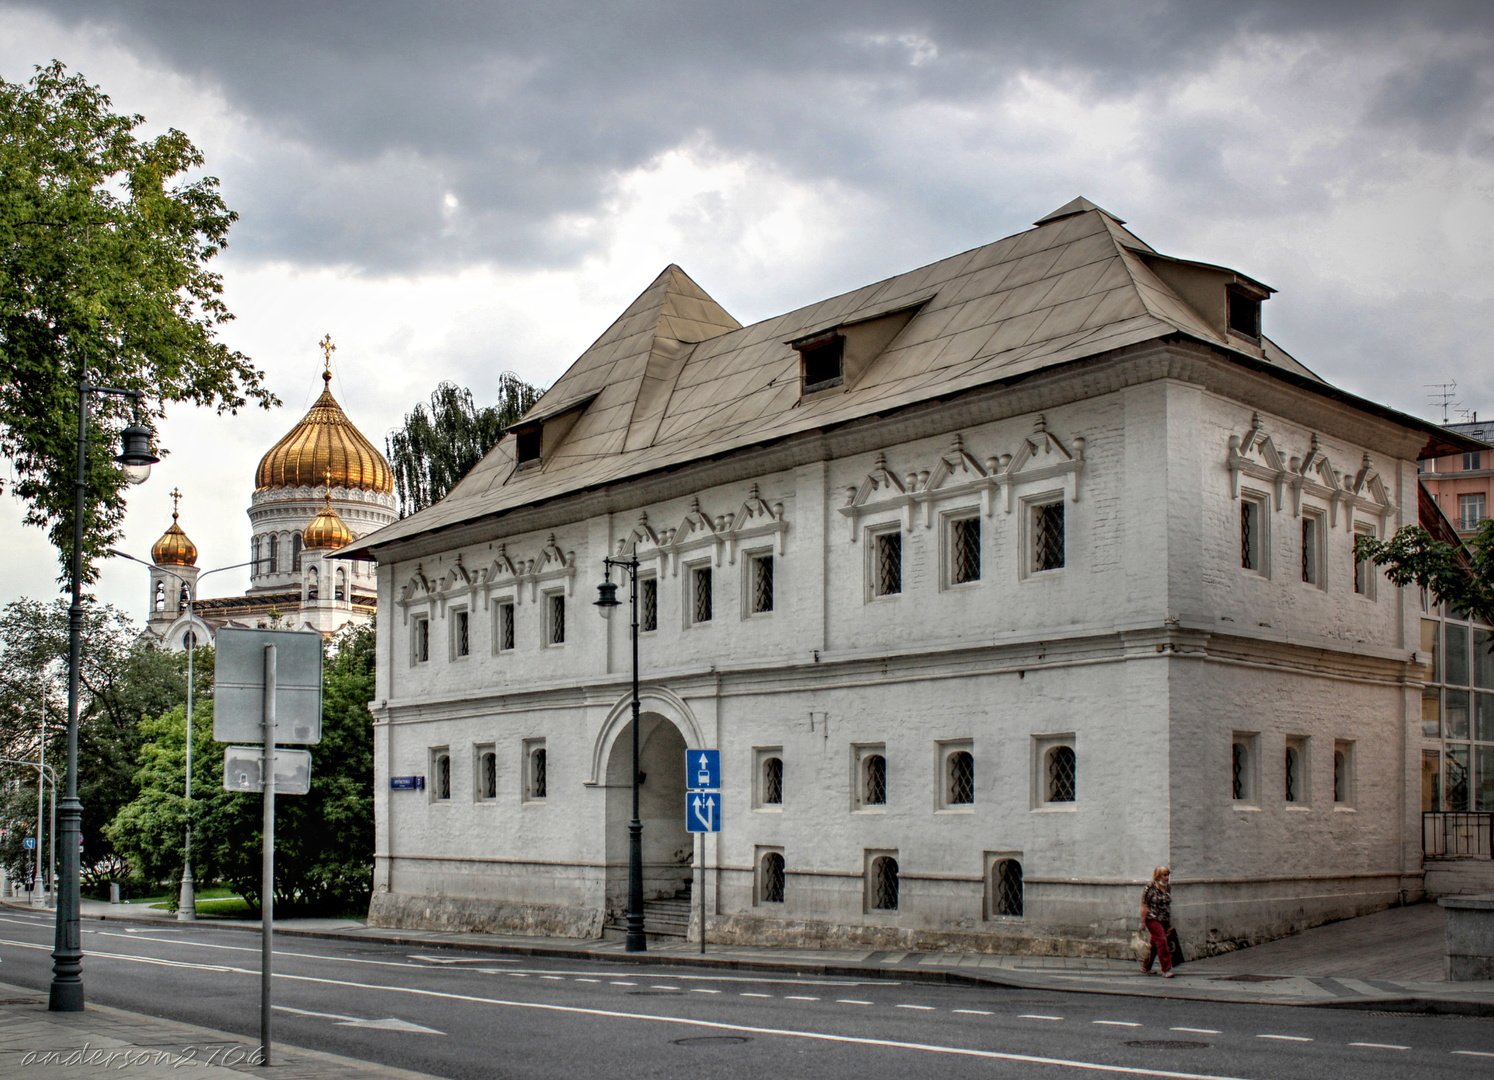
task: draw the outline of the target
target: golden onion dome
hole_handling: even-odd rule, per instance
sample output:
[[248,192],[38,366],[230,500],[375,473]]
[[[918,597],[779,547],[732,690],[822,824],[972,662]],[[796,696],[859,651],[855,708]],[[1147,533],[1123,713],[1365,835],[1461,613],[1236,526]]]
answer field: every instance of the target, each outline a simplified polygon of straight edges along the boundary
[[335,550],[344,547],[355,538],[331,504],[330,491],[324,497],[324,505],[312,522],[303,530],[302,537],[303,548],[307,550]]
[[177,505],[182,493],[174,489],[172,495],[174,504],[172,518],[172,523],[151,548],[152,561],[157,565],[194,566],[199,555],[195,546],[178,524],[178,513]]
[[330,392],[331,372],[323,372],[324,390],[303,419],[262,457],[256,473],[256,490],[319,486],[327,479],[332,486],[393,494],[392,471],[386,459],[349,420]]

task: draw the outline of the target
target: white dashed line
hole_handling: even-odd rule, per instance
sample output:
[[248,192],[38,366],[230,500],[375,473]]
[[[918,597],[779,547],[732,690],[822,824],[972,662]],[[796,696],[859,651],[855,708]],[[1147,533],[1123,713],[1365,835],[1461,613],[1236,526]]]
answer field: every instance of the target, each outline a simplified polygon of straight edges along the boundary
[[601,980],[596,978],[579,977],[574,981],[585,983],[591,983],[596,984],[601,982]]
[[1470,1056],[1485,1058],[1494,1058],[1494,1053],[1474,1051],[1459,1050],[1450,1052],[1455,1055]]
[[1045,1015],[1039,1014],[1020,1014],[1018,1018],[1025,1019],[1029,1019],[1047,1021],[1062,1021],[1064,1018],[1060,1016]]
[[896,1004],[894,1008],[921,1011],[934,1011],[934,1007],[912,1004]]
[[1314,1041],[1311,1037],[1294,1036],[1277,1034],[1258,1034],[1254,1036],[1260,1039],[1291,1042],[1306,1043]]
[[1091,1022],[1093,1025],[1104,1026],[1112,1026],[1128,1028],[1138,1028],[1142,1026],[1141,1023],[1104,1020],[1096,1020]]
[[1222,1033],[1219,1029],[1208,1029],[1180,1026],[1176,1026],[1168,1029],[1175,1032],[1212,1035],[1218,1035]]
[[681,988],[677,986],[662,984],[651,984],[650,989],[668,991],[679,991]]
[[993,1015],[992,1011],[972,1009],[956,1009],[952,1012],[959,1014],[976,1015],[981,1015],[988,1016]]
[[693,988],[690,992],[702,994],[719,994],[723,991],[717,989],[697,988]]
[[557,981],[562,981],[564,977],[553,975],[543,975],[539,977],[544,980]]
[[1354,1047],[1381,1049],[1387,1050],[1406,1051],[1410,1049],[1408,1045],[1388,1044],[1366,1042],[1351,1042],[1347,1045]]
[[520,978],[527,978],[530,976],[526,973],[516,972],[504,972],[511,977]]
[[609,985],[629,987],[636,986],[637,982],[621,981],[611,981]]
[[802,995],[786,995],[784,1000],[803,1001],[816,1001],[820,1000],[818,997]]
[[836,1003],[859,1005],[868,1006],[874,1004],[870,1001],[857,999],[836,999]]
[[739,996],[751,998],[768,998],[772,996],[765,993],[747,992],[739,993]]

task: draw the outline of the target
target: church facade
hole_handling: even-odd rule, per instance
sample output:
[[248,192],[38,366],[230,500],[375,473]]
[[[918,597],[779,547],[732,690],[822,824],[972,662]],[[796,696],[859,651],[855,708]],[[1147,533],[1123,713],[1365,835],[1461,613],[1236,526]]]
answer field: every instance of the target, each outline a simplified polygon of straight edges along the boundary
[[[676,267],[667,268],[443,502],[344,547],[338,558],[377,559],[379,658],[375,713],[375,924],[593,934],[616,922],[625,903],[632,736],[630,618],[597,616],[605,558],[637,559],[642,817],[646,894],[664,898],[703,888],[710,940],[1128,955],[1140,886],[1159,863],[1173,866],[1175,917],[1191,950],[1226,949],[1422,894],[1417,741],[1423,676],[1418,604],[1353,558],[1356,535],[1386,535],[1418,518],[1417,459],[1451,450],[1458,438],[1328,385],[1261,333],[1270,287],[1233,270],[1156,253],[1105,210],[1079,198],[1014,236],[745,327]],[[686,830],[686,748],[721,750],[720,830],[697,842]]]
[[251,586],[244,595],[212,598],[198,595],[198,551],[179,523],[179,505],[174,509],[172,523],[152,548],[147,632],[168,647],[181,650],[189,639],[204,645],[224,626],[315,631],[329,637],[347,626],[367,624],[375,612],[375,577],[370,565],[333,559],[333,553],[353,540],[396,520],[392,473],[386,460],[350,421],[330,391],[332,343],[328,337],[321,342],[326,361],[323,373],[324,389],[305,416],[263,456],[258,465],[249,510],[251,533],[249,560]]

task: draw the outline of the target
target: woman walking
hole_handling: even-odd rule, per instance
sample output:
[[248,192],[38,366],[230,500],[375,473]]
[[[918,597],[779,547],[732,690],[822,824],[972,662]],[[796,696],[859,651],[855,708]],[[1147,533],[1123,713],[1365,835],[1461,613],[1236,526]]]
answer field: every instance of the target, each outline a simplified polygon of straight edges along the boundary
[[[1150,938],[1156,957],[1160,960],[1162,977],[1173,978],[1172,958],[1167,939],[1167,929],[1170,925],[1170,867],[1159,866],[1154,869],[1151,882],[1145,888],[1141,903],[1140,913],[1143,924]],[[1151,970],[1150,959],[1141,963],[1143,973],[1149,974]]]

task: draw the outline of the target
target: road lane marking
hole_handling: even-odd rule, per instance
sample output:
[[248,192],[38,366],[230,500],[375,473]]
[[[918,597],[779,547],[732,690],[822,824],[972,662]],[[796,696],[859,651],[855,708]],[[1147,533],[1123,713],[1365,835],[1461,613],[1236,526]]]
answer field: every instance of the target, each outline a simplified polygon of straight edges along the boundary
[[1483,1058],[1494,1058],[1494,1053],[1462,1050],[1451,1051],[1453,1055],[1471,1056]]
[[1128,1028],[1140,1028],[1142,1024],[1135,1022],[1127,1022],[1107,1020],[1097,1020],[1090,1022],[1094,1025],[1103,1026],[1112,1026]]
[[953,1012],[958,1014],[977,1015],[982,1015],[987,1016],[994,1015],[992,1011],[973,1009],[954,1009]]
[[575,981],[585,983],[597,984],[603,981],[597,978],[585,977],[577,977]]
[[623,981],[611,981],[610,985],[619,986],[631,987],[637,985],[637,982]]
[[1168,1029],[1176,1032],[1197,1034],[1218,1035],[1222,1034],[1221,1030],[1181,1026],[1175,1026]]
[[658,984],[651,984],[650,989],[666,991],[680,991],[680,987],[672,985]]
[[[787,1029],[769,1028],[723,1022],[546,1003],[517,1001],[404,986],[395,986],[275,972],[275,979],[360,990],[378,991],[449,1001],[460,1001],[503,1008],[525,1009],[568,1015],[588,1016],[722,1031],[919,1052],[1131,1076],[1154,1077],[1163,1080],[1242,1080],[1225,1075],[1180,1072],[952,1046]],[[258,970],[178,964],[227,971],[258,978]],[[94,953],[122,959],[152,962],[152,958],[125,955]],[[48,949],[31,943],[12,943],[30,948]],[[1452,1053],[1493,1056],[1476,1052],[1456,1051]],[[1044,1019],[1062,1019],[1058,1017],[1032,1017]]]
[[692,988],[689,992],[700,994],[716,995],[722,993],[721,990],[709,988]]
[[310,1011],[281,1005],[271,1005],[272,1010],[314,1018],[329,1019],[338,1025],[364,1029],[393,1031],[405,1034],[427,1034],[445,1036],[446,1032],[392,1017],[381,1019],[370,1019]]
[[797,995],[786,995],[784,1000],[803,1001],[818,1001],[820,1000],[817,996]]
[[1315,1041],[1309,1037],[1275,1034],[1258,1034],[1254,1037],[1261,1039],[1290,1042],[1305,1043]]
[[1029,1019],[1047,1021],[1061,1021],[1065,1018],[1059,1016],[1036,1014],[1020,1014],[1018,1018],[1025,1019]]
[[895,1008],[920,1011],[934,1011],[934,1007],[914,1004],[896,1004]]
[[837,1003],[851,1004],[867,1006],[874,1004],[871,1001],[858,999],[836,999]]
[[1369,1042],[1351,1042],[1347,1045],[1354,1047],[1369,1048],[1402,1051],[1406,1051],[1411,1048],[1406,1045],[1377,1043]]
[[558,981],[563,981],[563,977],[556,975],[542,975],[539,977],[543,980]]
[[737,996],[752,998],[769,998],[772,996],[766,993],[744,992]]
[[506,1000],[405,986],[390,986],[311,976],[276,974],[277,979],[348,988],[378,991],[509,1008],[671,1025],[683,1027],[891,1049],[1045,1066],[1119,1075],[1153,1077],[1163,1080],[1243,1080],[1232,1076],[1163,1070],[954,1046],[799,1030],[774,1028],[673,1016],[635,1013],[570,1005]]

